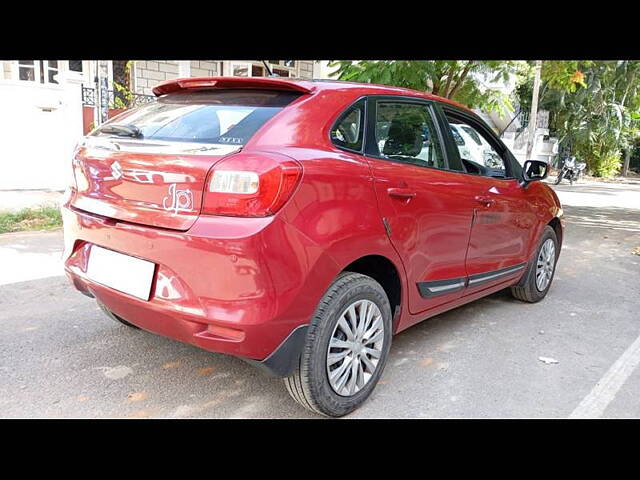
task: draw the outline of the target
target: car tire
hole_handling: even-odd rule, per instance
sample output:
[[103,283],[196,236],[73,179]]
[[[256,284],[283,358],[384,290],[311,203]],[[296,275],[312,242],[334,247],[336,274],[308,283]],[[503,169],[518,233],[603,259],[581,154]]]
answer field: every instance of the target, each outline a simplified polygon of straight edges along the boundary
[[[547,225],[544,229],[537,249],[528,266],[527,270],[518,284],[511,287],[511,292],[514,297],[522,301],[533,303],[540,301],[547,295],[554,277],[559,253],[558,242],[556,234],[554,230],[551,226]],[[550,265],[542,249],[547,249],[545,253],[549,253],[549,244],[553,244],[553,253]],[[545,275],[547,279],[542,288],[538,280],[538,275]],[[538,267],[542,261],[541,268]]]
[[[343,272],[334,281],[320,301],[308,327],[305,343],[296,372],[283,380],[290,395],[302,406],[312,411],[326,416],[339,417],[352,412],[365,402],[377,384],[386,363],[392,339],[392,320],[391,307],[387,296],[380,284],[370,277],[357,273]],[[354,328],[348,337],[344,328],[360,326],[360,321],[365,322],[360,329]],[[375,358],[367,352],[374,352],[379,355],[373,371],[371,367]],[[329,346],[350,344],[353,348]],[[364,343],[375,338],[376,342]]]
[[126,321],[112,312],[105,306],[100,302],[98,301],[98,305],[103,312],[104,312],[106,316],[115,321],[132,328],[136,329],[140,329],[139,327]]

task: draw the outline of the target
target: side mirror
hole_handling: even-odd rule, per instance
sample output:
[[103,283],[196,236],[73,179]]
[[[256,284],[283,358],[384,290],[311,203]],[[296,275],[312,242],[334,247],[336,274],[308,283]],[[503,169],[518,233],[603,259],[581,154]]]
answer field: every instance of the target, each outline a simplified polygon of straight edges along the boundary
[[549,166],[546,162],[537,160],[528,160],[524,162],[522,174],[523,180],[523,184],[525,185],[533,181],[539,181],[544,179],[548,177]]

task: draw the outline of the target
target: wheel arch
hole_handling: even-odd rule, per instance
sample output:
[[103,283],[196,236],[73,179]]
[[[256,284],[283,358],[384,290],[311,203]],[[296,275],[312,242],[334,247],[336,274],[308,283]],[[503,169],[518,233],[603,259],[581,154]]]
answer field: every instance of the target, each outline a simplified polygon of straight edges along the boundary
[[553,228],[556,235],[558,242],[559,249],[562,245],[563,239],[563,235],[562,226],[559,218],[557,217],[553,217],[547,224],[547,225],[552,227]]
[[387,295],[391,306],[393,327],[393,331],[396,332],[401,311],[403,290],[400,272],[394,262],[382,255],[373,254],[361,257],[347,265],[342,271],[358,273],[369,276],[375,280],[380,284]]

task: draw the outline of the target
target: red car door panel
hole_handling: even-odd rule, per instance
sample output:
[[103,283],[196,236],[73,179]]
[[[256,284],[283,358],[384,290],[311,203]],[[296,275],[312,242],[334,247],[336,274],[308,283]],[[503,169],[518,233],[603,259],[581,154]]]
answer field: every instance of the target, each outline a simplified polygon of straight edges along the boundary
[[392,243],[403,262],[407,276],[408,308],[411,313],[418,313],[459,298],[465,287],[465,257],[470,234],[473,206],[465,192],[464,176],[446,170],[442,146],[429,105],[422,103],[405,103],[382,98],[375,105],[375,121],[369,123],[370,133],[375,130],[375,137],[368,140],[374,147],[367,157],[371,166],[379,208]]
[[469,176],[468,187],[476,201],[474,217],[469,244],[466,263],[467,274],[470,276],[487,273],[525,263],[527,254],[530,230],[535,226],[535,216],[529,207],[524,189],[514,180],[506,180]]
[[461,158],[468,172],[464,174],[466,186],[466,194],[473,204],[473,219],[466,259],[467,286],[464,295],[471,294],[521,275],[526,267],[531,231],[535,228],[536,218],[527,192],[512,175],[512,166],[507,152],[501,149],[497,140],[490,135],[476,119],[448,115],[447,119]]
[[462,293],[466,276],[465,255],[469,239],[473,208],[464,193],[466,186],[461,175],[450,172],[370,158],[370,162],[375,180],[375,187],[381,213],[389,228],[391,241],[403,261],[408,279],[409,307],[410,313],[417,313],[458,298]]

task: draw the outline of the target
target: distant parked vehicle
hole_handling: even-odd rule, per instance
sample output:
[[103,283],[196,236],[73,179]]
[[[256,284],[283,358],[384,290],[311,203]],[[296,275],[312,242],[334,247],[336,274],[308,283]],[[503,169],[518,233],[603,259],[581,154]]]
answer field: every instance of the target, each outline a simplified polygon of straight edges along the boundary
[[575,180],[577,182],[580,176],[586,168],[586,163],[582,162],[577,162],[575,156],[569,156],[564,159],[563,164],[556,178],[555,185],[560,184],[563,178],[568,179],[571,186]]

